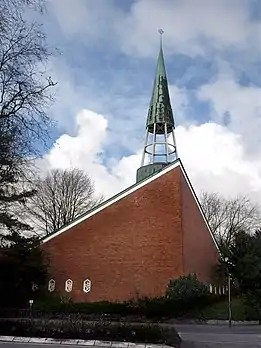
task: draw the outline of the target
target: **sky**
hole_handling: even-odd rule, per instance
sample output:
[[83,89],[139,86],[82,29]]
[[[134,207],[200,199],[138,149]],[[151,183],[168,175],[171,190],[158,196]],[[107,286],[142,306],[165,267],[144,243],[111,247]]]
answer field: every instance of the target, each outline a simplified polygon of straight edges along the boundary
[[39,164],[44,172],[53,168],[79,167],[86,171],[95,182],[96,190],[107,198],[134,183],[137,169],[140,165],[141,155],[145,134],[145,124],[153,83],[159,46],[158,28],[164,28],[163,45],[169,87],[176,125],[176,137],[179,156],[197,193],[201,191],[218,192],[227,197],[245,194],[256,202],[261,203],[261,0],[92,0],[47,0],[47,12],[40,17],[50,45],[58,48],[60,53],[51,58],[47,70],[58,84],[56,90],[56,101],[48,112],[58,125],[50,147]]

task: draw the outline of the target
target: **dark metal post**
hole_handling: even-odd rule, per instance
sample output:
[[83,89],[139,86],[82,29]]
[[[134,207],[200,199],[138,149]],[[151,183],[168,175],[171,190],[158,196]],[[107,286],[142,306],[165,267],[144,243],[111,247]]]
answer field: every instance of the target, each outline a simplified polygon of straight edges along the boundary
[[31,320],[33,315],[31,314],[33,314],[32,311],[33,302],[35,302],[33,300],[29,300],[30,316]]
[[232,316],[231,299],[231,276],[229,272],[228,277],[228,314],[229,324],[229,328],[231,328],[232,324]]

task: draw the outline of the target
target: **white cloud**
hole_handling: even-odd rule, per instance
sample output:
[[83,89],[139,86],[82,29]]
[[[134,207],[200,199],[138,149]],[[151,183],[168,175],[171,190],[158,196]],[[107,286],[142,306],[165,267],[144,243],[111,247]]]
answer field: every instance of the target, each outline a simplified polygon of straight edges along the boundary
[[179,148],[179,154],[194,185],[197,191],[204,190],[212,192],[218,192],[227,197],[231,196],[235,196],[239,193],[248,195],[260,203],[261,185],[261,155],[257,156],[255,159],[250,159],[246,156],[241,136],[230,131],[226,128],[215,123],[207,123],[199,126],[191,126],[186,128],[182,126],[177,128],[177,141]]
[[75,1],[67,0],[48,0],[48,9],[54,14],[61,29],[67,37],[72,37],[76,36],[78,40],[82,39],[85,45],[91,45],[98,40],[106,41],[116,35],[113,29],[113,22],[118,20],[123,14],[123,13],[118,7],[114,5],[114,1],[95,0],[95,2],[88,0],[73,0]]
[[169,92],[174,115],[175,123],[176,124],[181,124],[186,125],[190,124],[193,120],[189,120],[187,115],[187,111],[189,107],[189,101],[186,90],[178,88],[176,85],[169,85]]
[[54,81],[58,83],[55,89],[55,103],[51,107],[52,117],[57,121],[60,128],[70,131],[70,135],[75,132],[75,116],[79,110],[85,108],[90,109],[94,109],[97,104],[90,92],[91,89],[90,85],[95,82],[89,80],[83,85],[75,81],[74,72],[72,68],[66,63],[66,58],[62,56],[52,57],[48,65],[48,73]]
[[197,93],[199,99],[210,102],[213,111],[212,114],[212,119],[219,124],[223,124],[226,118],[228,128],[234,132],[242,135],[242,141],[248,154],[261,153],[261,88],[250,86],[248,87],[239,85],[230,74],[220,74],[216,81],[202,86],[199,89]]
[[103,193],[107,197],[132,184],[135,182],[136,169],[140,160],[140,154],[135,154],[126,158],[124,157],[118,161],[114,159],[109,159],[114,166],[110,169],[103,163],[102,158],[103,151],[106,146],[106,139],[108,128],[108,123],[105,117],[89,110],[82,110],[76,115],[76,120],[78,128],[78,132],[74,137],[67,134],[62,135],[56,142],[53,147],[44,159],[44,165],[50,168],[62,168],[77,167],[83,169],[90,175],[95,182],[96,189],[99,193]]
[[196,2],[189,0],[139,0],[134,3],[130,12],[120,24],[126,28],[122,32],[122,41],[124,50],[129,53],[136,51],[142,55],[148,55],[154,53],[153,49],[157,43],[156,28],[155,24],[164,28],[166,33],[166,47],[168,51],[176,51],[192,55],[205,53],[204,45],[207,38],[213,46],[218,49],[233,45],[242,46],[248,45],[249,41],[253,34],[254,29],[251,25],[248,19],[248,8],[249,2],[242,0],[199,0]]
[[124,53],[143,56],[155,56],[155,52],[158,48],[157,28],[162,26],[165,30],[165,41],[166,51],[170,53],[179,52],[191,55],[204,54],[207,48],[206,42],[217,50],[236,47],[237,49],[251,47],[252,51],[258,50],[259,34],[261,29],[260,24],[251,22],[249,18],[249,0],[199,0],[195,1],[187,0],[139,0],[133,1],[128,11],[124,11],[116,6],[117,2],[96,0],[94,6],[91,1],[75,0],[73,3],[69,0],[50,1],[50,7],[53,11],[65,35],[81,35],[87,45],[96,41],[112,40]]
[[[243,146],[242,137],[215,123],[207,123],[202,125],[178,126],[176,131],[179,154],[197,192],[201,190],[216,191],[226,196],[232,196],[240,193],[247,194],[258,202],[261,192],[261,156],[251,160],[246,157]],[[121,159],[109,158],[110,169],[103,162],[101,156],[106,145],[106,139],[108,124],[105,117],[88,110],[82,110],[77,116],[78,133],[74,137],[65,134],[60,137],[45,158],[49,168],[59,168],[78,167],[86,171],[95,181],[97,191],[108,197],[135,183],[136,169],[140,166],[141,150],[130,156],[121,157]]]

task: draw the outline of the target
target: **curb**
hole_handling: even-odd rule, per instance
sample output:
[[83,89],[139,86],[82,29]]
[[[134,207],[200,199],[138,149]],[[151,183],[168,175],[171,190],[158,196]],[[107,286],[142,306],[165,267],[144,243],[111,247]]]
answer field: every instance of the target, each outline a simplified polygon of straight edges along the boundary
[[[231,320],[233,321],[231,322],[233,326],[247,326],[256,325],[260,325],[259,321],[235,321]],[[227,320],[207,320],[205,323],[208,325],[228,325],[229,323],[229,321]]]
[[7,336],[0,336],[0,341],[6,342],[27,343],[48,344],[75,345],[93,347],[99,347],[122,348],[174,348],[169,346],[165,345],[135,343],[129,342],[104,341],[96,340],[64,339],[45,338],[29,337]]
[[[228,325],[230,321],[226,320],[217,320],[212,319],[210,320],[188,320],[172,321],[167,324],[169,324],[175,326],[173,327],[178,327],[184,325]],[[252,325],[261,326],[261,322],[257,321],[238,321],[232,320],[232,325],[235,326],[250,326]]]

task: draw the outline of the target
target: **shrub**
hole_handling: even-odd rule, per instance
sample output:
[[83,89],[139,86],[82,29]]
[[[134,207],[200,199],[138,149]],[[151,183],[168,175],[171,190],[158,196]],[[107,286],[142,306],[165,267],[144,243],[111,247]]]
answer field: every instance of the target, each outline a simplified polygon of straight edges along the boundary
[[209,292],[208,287],[197,279],[196,275],[190,275],[186,276],[182,276],[169,282],[166,293],[166,297],[171,300],[184,302],[193,300],[193,301],[198,299],[204,297],[208,296]]
[[260,294],[248,292],[247,294],[240,296],[242,297],[243,305],[245,306],[245,310],[246,320],[261,320],[261,311],[260,298]]
[[187,313],[188,311],[202,307],[209,303],[211,297],[208,288],[205,284],[201,282],[197,279],[196,275],[189,275],[187,276],[183,276],[176,279],[170,281],[167,288],[166,294],[166,298],[174,312],[181,315]]
[[169,308],[169,304],[166,298],[165,297],[149,298],[143,297],[145,298],[138,299],[136,303],[137,312],[142,316],[146,317],[147,318],[157,318],[168,317],[170,313]]
[[126,342],[148,343],[152,343],[164,345],[170,345],[176,347],[180,347],[181,339],[173,327],[169,325],[165,325],[146,323],[139,324],[123,323],[116,323],[100,321],[98,322],[89,322],[78,320],[73,320],[69,319],[65,320],[15,320],[10,319],[0,320],[0,335],[13,335],[22,336],[45,337],[58,338],[62,339],[73,338],[89,340],[128,341]]
[[70,314],[74,314],[79,315],[83,318],[93,318],[106,317],[115,319],[126,316],[133,315],[140,315],[140,310],[135,303],[130,301],[121,303],[117,302],[111,302],[105,301],[95,302],[75,303],[71,301],[66,303],[67,302],[62,301],[57,297],[56,299],[55,297],[49,301],[47,300],[37,303],[34,308],[36,312],[39,312],[51,315],[53,317]]

